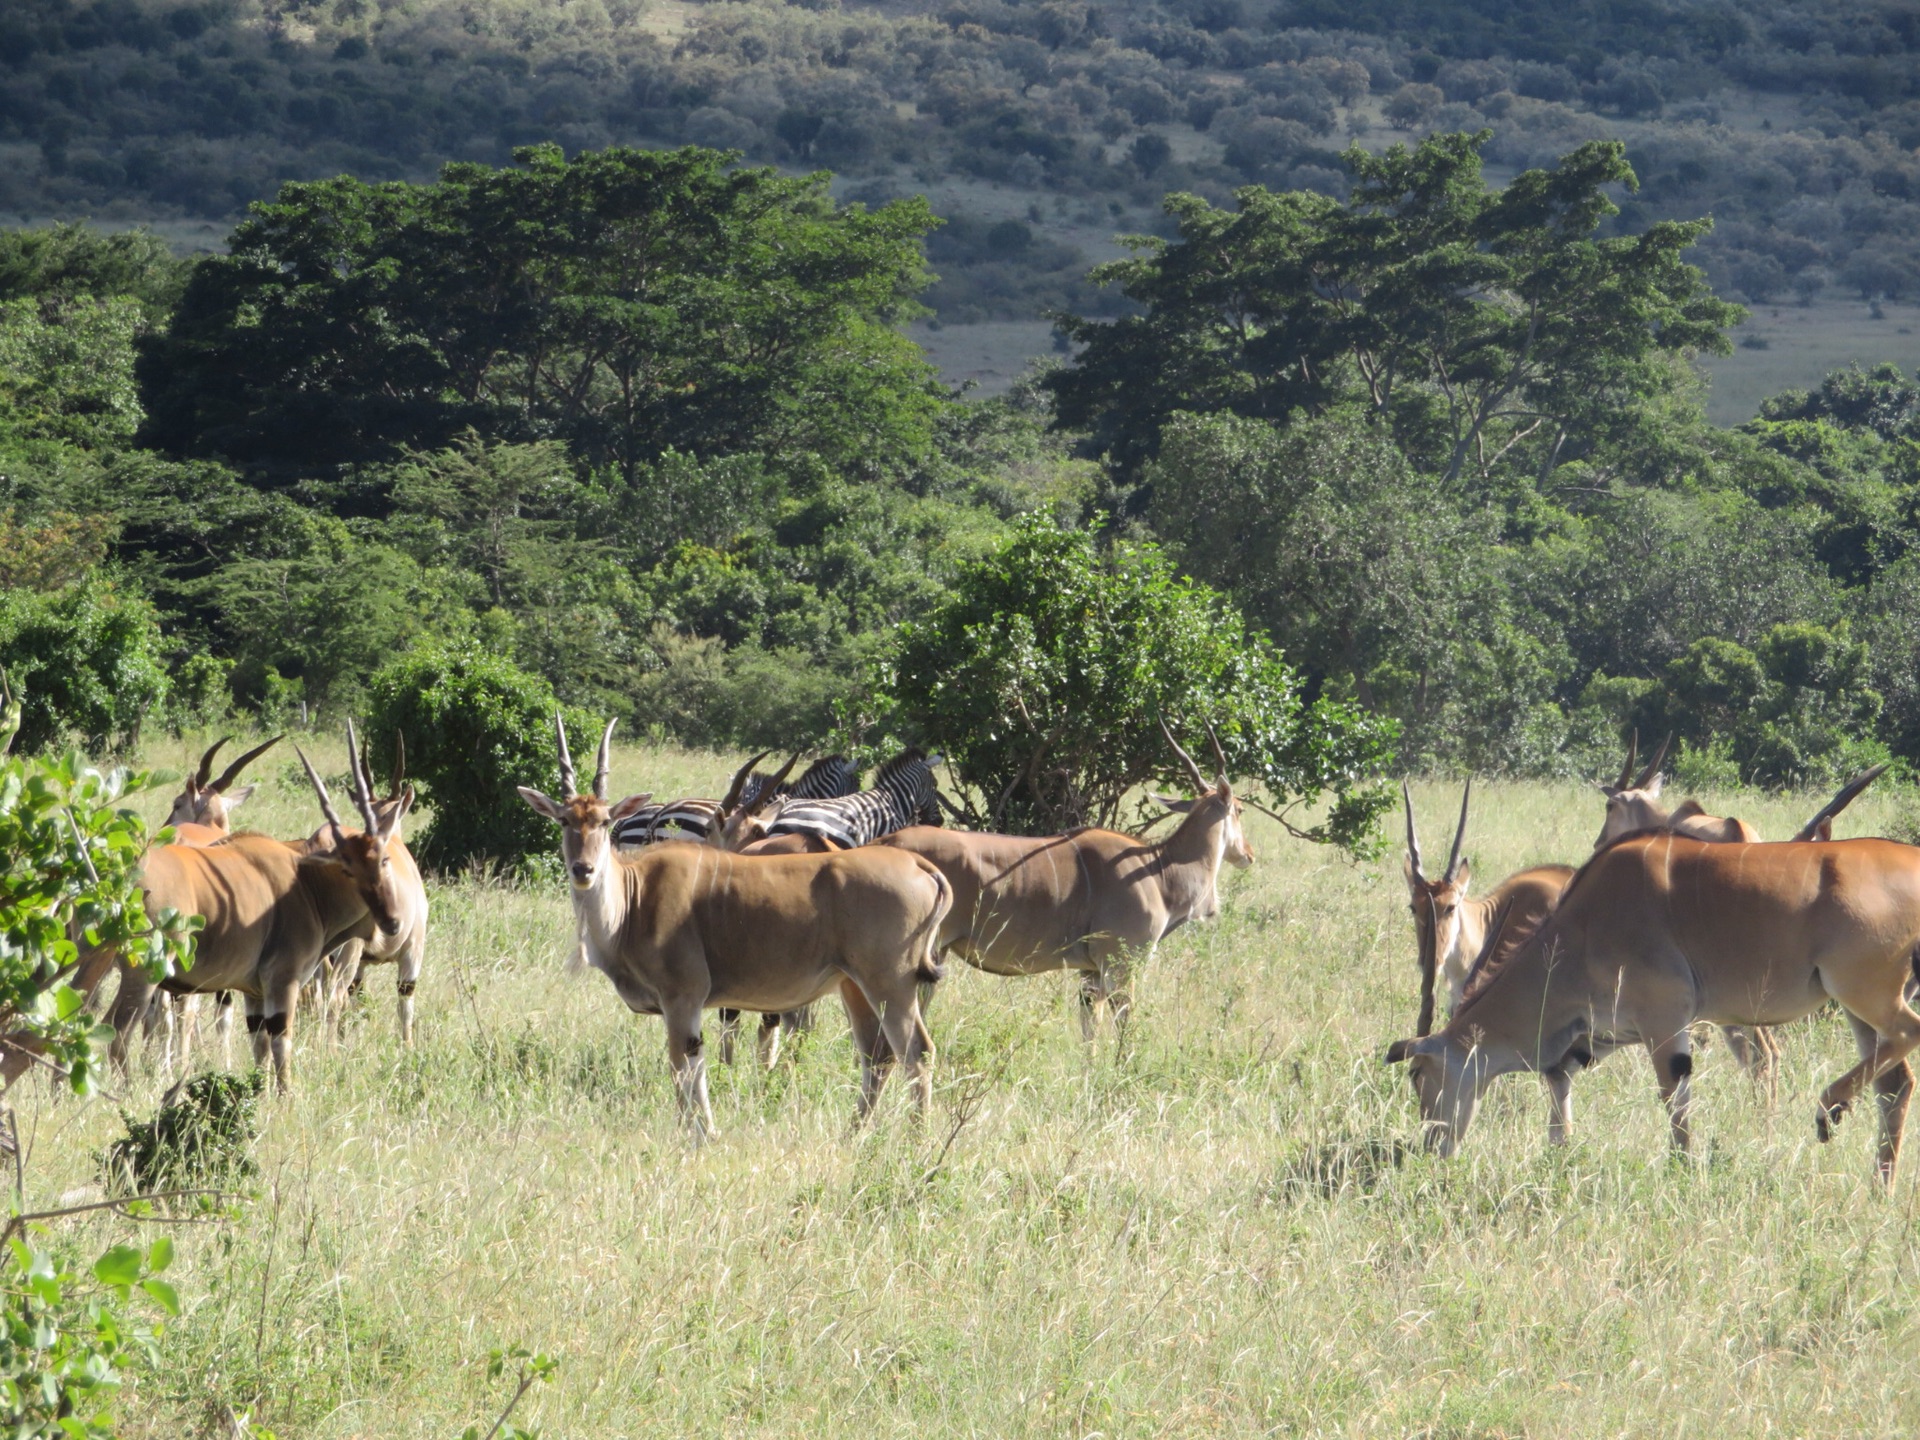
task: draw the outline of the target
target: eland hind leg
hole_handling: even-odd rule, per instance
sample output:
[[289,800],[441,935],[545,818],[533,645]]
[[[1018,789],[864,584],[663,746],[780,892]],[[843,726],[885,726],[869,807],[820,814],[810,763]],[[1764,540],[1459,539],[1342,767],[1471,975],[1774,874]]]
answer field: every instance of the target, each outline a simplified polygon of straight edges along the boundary
[[[1878,1151],[1878,1173],[1884,1183],[1891,1184],[1896,1167],[1907,1114],[1912,1096],[1914,1076],[1911,1064],[1903,1060],[1876,1078],[1874,1082],[1880,1118],[1880,1135]],[[1877,1046],[1877,1037],[1873,1028],[1850,1014],[1848,1018],[1862,1062],[1871,1061]]]
[[904,994],[887,999],[881,1014],[881,1026],[891,1050],[899,1057],[905,1082],[910,1088],[914,1107],[913,1114],[916,1121],[922,1120],[931,1108],[933,1045],[920,1013],[914,988],[908,987]]
[[1720,1027],[1729,1049],[1753,1083],[1761,1089],[1770,1104],[1775,1099],[1780,1049],[1778,1040],[1770,1027],[1728,1025]]
[[894,1062],[894,1051],[885,1034],[880,1016],[861,987],[850,977],[840,981],[840,990],[860,1068],[860,1092],[853,1124],[857,1128],[870,1114]]
[[1671,1145],[1676,1154],[1685,1155],[1690,1149],[1690,1128],[1691,1080],[1693,1061],[1689,1028],[1683,1025],[1665,1041],[1649,1041],[1647,1047],[1670,1118]]
[[[1870,971],[1857,979],[1845,966],[1837,978],[1824,966],[1819,973],[1824,988],[1841,1004],[1856,1027],[1857,1038],[1864,1030],[1872,1031],[1873,1045],[1864,1047],[1861,1062],[1831,1083],[1821,1094],[1816,1115],[1816,1134],[1822,1142],[1829,1140],[1833,1129],[1863,1088],[1902,1067],[1907,1057],[1920,1043],[1920,1016],[1906,1003],[1903,974],[1900,985],[1890,988],[1873,984],[1880,976]],[[1882,1089],[1883,1116],[1888,1118],[1894,1095],[1906,1088],[1897,1075],[1890,1086]],[[1899,1144],[1896,1135],[1889,1150],[1883,1149],[1883,1173],[1890,1179]],[[1898,1107],[1903,1120],[1905,1106],[1902,1100]]]

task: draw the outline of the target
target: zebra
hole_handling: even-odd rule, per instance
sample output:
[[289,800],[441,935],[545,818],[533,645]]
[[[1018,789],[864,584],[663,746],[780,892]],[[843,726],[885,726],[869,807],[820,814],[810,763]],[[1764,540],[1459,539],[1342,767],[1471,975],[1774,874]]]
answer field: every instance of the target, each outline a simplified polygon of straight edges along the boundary
[[[613,840],[618,846],[637,847],[669,840],[705,840],[724,802],[705,799],[685,799],[643,806],[622,820],[614,829]],[[769,776],[756,772],[748,776],[743,786],[749,804],[756,806],[771,781],[774,796],[805,800],[817,800],[853,794],[859,787],[859,772],[844,755],[831,755],[818,760],[796,781],[789,786],[777,776]]]
[[878,769],[871,788],[857,793],[816,800],[793,798],[782,804],[765,825],[764,836],[798,835],[816,838],[831,847],[854,848],[914,824],[940,824],[940,812],[933,770],[941,757],[928,755],[916,747],[903,751]]

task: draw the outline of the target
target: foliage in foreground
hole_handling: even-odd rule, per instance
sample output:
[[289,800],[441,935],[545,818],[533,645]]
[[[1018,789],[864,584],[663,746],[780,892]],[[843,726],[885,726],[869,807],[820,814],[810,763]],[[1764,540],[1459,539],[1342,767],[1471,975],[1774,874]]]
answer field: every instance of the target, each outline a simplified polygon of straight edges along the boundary
[[898,652],[876,679],[894,703],[888,724],[949,756],[963,782],[978,792],[970,819],[983,828],[1044,833],[1083,823],[1115,824],[1124,794],[1151,779],[1184,791],[1191,785],[1161,732],[1162,720],[1202,759],[1210,757],[1205,726],[1216,728],[1233,774],[1256,780],[1276,809],[1333,796],[1332,815],[1314,837],[1351,847],[1364,846],[1382,801],[1357,788],[1388,760],[1395,731],[1391,722],[1324,698],[1308,704],[1298,675],[1267,640],[1249,632],[1236,609],[1210,588],[1180,576],[1158,546],[1122,542],[1103,552],[1091,535],[1029,519],[997,552],[969,566],[925,619],[901,626]]
[[62,1250],[10,1237],[0,1262],[0,1416],[12,1440],[110,1440],[118,1431],[110,1407],[130,1368],[156,1365],[160,1359],[156,1328],[125,1308],[136,1290],[171,1317],[181,1309],[173,1285],[157,1277],[172,1263],[174,1246],[164,1235],[144,1250],[124,1243],[108,1249],[83,1273]]
[[82,949],[115,946],[123,962],[157,980],[189,964],[188,935],[197,923],[170,911],[147,915],[138,872],[149,839],[143,819],[118,803],[127,790],[145,787],[148,776],[115,771],[104,775],[71,753],[56,760],[0,759],[0,1035],[30,1046],[65,1073],[75,1092],[86,1093],[93,1085],[96,1045],[113,1034],[85,1015],[84,997],[68,985]]

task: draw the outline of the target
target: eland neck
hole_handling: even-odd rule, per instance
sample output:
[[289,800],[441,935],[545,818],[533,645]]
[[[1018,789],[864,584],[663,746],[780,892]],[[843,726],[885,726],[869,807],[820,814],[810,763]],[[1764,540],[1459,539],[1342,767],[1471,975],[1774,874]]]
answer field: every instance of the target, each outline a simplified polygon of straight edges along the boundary
[[586,963],[595,968],[605,969],[604,959],[615,952],[630,907],[629,874],[638,862],[613,854],[610,849],[605,862],[595,866],[590,883],[584,886],[572,885],[571,892]]
[[1226,852],[1228,815],[1225,804],[1213,795],[1203,796],[1170,835],[1156,847],[1159,881],[1171,924],[1211,918],[1219,912],[1217,877]]

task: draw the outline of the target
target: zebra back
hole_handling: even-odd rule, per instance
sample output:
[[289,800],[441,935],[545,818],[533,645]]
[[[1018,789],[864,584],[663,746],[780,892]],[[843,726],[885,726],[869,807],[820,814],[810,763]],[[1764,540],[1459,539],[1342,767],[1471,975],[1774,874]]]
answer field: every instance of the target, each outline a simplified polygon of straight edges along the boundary
[[613,829],[612,838],[616,846],[643,846],[669,840],[705,840],[718,812],[718,801],[702,799],[683,799],[643,806],[619,822]]
[[[612,832],[615,845],[637,847],[674,839],[706,840],[718,814],[719,801],[690,798],[647,805],[620,822]],[[816,761],[799,779],[775,792],[793,799],[822,799],[853,794],[859,787],[859,772],[845,756],[835,755]],[[772,777],[758,771],[745,782],[743,804],[751,809],[758,804],[762,791]]]
[[[783,797],[794,801],[832,798],[853,794],[859,790],[859,772],[844,755],[831,755],[814,762],[800,778],[788,785],[781,785],[775,792],[775,798]],[[759,805],[770,777],[757,771],[746,783],[740,804],[750,810]]]
[[810,834],[847,848],[857,847],[919,822],[927,812],[938,815],[933,768],[938,760],[913,747],[890,760],[876,773],[873,788],[854,794],[817,801],[787,801],[767,829],[767,835]]

